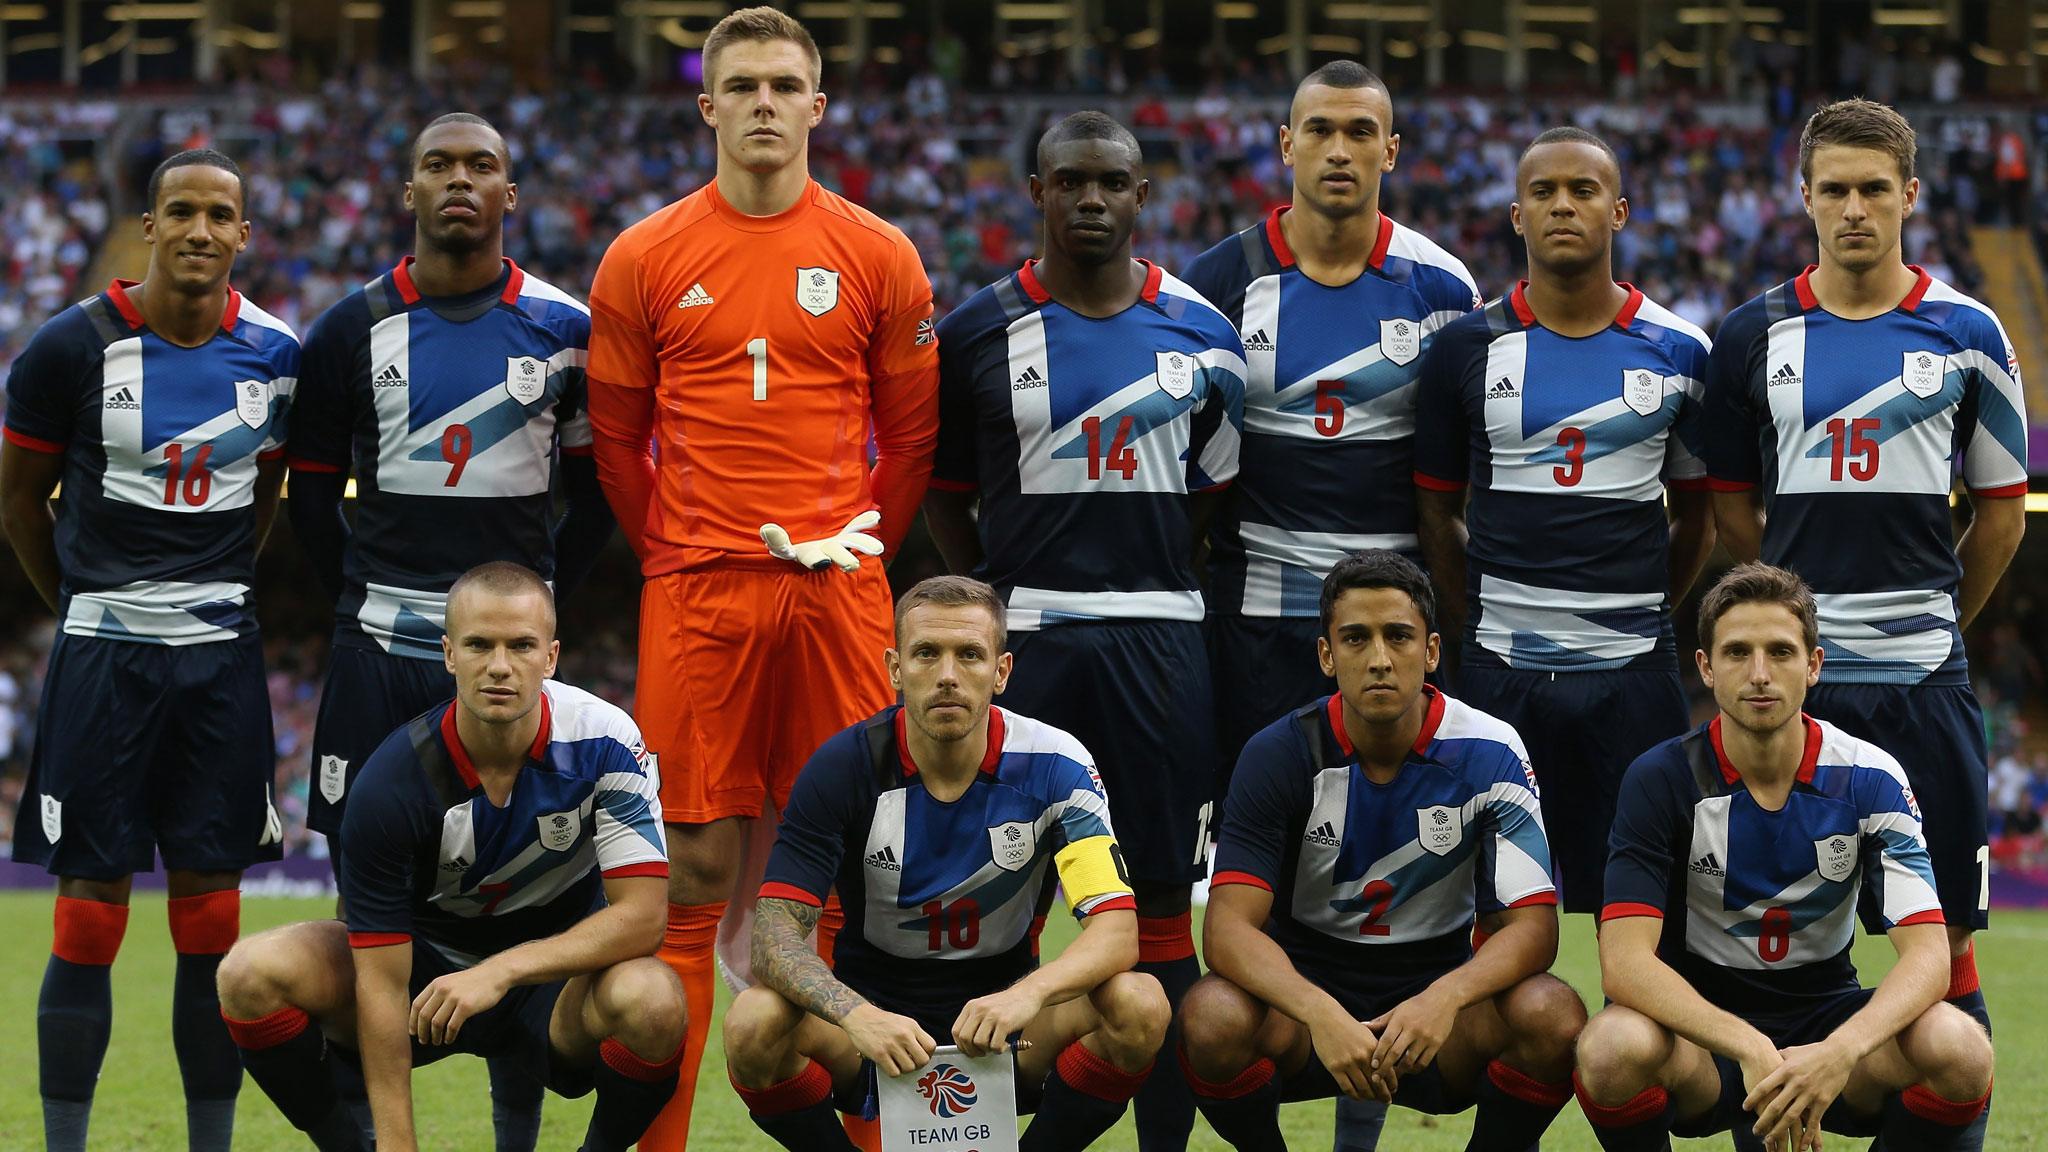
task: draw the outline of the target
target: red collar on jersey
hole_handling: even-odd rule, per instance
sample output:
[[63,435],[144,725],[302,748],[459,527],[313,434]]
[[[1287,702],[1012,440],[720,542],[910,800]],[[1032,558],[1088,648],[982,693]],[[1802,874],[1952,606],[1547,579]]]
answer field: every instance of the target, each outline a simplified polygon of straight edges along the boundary
[[[1424,684],[1423,692],[1428,701],[1422,725],[1413,746],[1414,754],[1425,757],[1430,745],[1440,727],[1446,707],[1445,698],[1436,687]],[[1328,721],[1339,748],[1347,757],[1356,758],[1356,752],[1343,723],[1342,696],[1340,692],[1331,695],[1326,706]]]
[[[979,769],[982,774],[994,777],[1003,748],[1005,728],[1001,709],[991,705],[988,712],[987,747]],[[894,732],[899,760],[904,778],[916,777],[918,769],[910,754],[907,738],[906,712],[900,707],[894,719]]]
[[[116,278],[111,281],[106,293],[116,309],[131,329],[139,330],[146,326],[146,319],[128,295],[126,289],[138,285],[138,281]],[[228,300],[222,316],[221,328],[232,335],[238,319],[241,295],[229,285],[228,290]]]
[[[1628,282],[1617,282],[1618,286],[1626,289],[1628,296],[1612,321],[1613,325],[1625,330],[1631,327],[1645,298],[1641,291]],[[1524,327],[1534,327],[1539,323],[1526,298],[1526,288],[1529,282],[1525,279],[1518,282],[1509,295],[1509,303],[1517,318]]]
[[[472,789],[480,787],[480,780],[471,758],[461,740],[457,729],[456,710],[461,706],[459,700],[451,701],[444,713],[440,726],[442,739],[452,761],[465,785]],[[542,760],[551,736],[552,721],[551,704],[544,689],[540,697],[541,721],[534,741],[528,752],[528,759],[534,761]]]
[[[1034,268],[1037,258],[1025,260],[1018,273],[1019,282],[1026,295],[1034,304],[1043,305],[1052,301],[1052,297],[1035,275]],[[1149,261],[1139,258],[1138,262],[1144,265],[1147,271],[1139,299],[1146,303],[1156,303],[1163,277],[1163,270]]]
[[[408,253],[391,272],[391,279],[403,302],[409,306],[417,304],[424,298],[412,279],[409,269],[416,259]],[[501,258],[509,271],[506,285],[500,297],[505,304],[516,304],[523,284],[524,272],[509,258]]]
[[[1289,268],[1296,264],[1296,259],[1286,241],[1280,221],[1282,215],[1291,210],[1291,205],[1282,205],[1272,210],[1265,220],[1265,230],[1268,241],[1282,267]],[[1382,268],[1390,247],[1394,229],[1393,222],[1381,212],[1377,217],[1378,221],[1377,235],[1367,263],[1370,268],[1377,270]]]
[[[1921,266],[1908,264],[1908,268],[1916,274],[1916,282],[1897,307],[1908,312],[1916,311],[1931,284],[1932,278]],[[1811,311],[1820,306],[1810,284],[1810,277],[1817,269],[1817,265],[1808,265],[1794,280],[1793,284],[1796,297],[1802,310]]]
[[[1796,782],[1812,785],[1822,740],[1821,727],[1802,711],[1801,720],[1805,727],[1805,741],[1799,766],[1796,773]],[[1722,738],[1722,716],[1716,715],[1709,725],[1709,737],[1724,783],[1731,785],[1740,782],[1741,776],[1725,754]]]

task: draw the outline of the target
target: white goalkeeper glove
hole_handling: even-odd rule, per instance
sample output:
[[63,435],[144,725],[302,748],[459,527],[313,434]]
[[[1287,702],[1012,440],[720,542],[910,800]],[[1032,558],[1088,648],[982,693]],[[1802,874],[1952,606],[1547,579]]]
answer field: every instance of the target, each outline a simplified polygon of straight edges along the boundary
[[837,534],[820,540],[792,542],[786,530],[776,523],[761,525],[759,532],[770,553],[778,558],[790,561],[810,570],[821,570],[832,564],[844,571],[857,570],[862,564],[856,553],[877,557],[884,552],[884,543],[866,531],[876,527],[881,519],[878,511],[870,510],[859,514]]

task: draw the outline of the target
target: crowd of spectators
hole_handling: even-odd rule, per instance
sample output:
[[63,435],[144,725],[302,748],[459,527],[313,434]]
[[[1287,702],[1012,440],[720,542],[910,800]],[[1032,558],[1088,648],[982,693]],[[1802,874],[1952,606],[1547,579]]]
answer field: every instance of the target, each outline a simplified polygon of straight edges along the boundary
[[7,222],[7,244],[0,251],[0,367],[10,363],[36,326],[89,290],[79,283],[109,226],[109,203],[93,162],[90,135],[102,128],[109,111],[105,105],[84,104],[67,107],[0,105],[0,218]]

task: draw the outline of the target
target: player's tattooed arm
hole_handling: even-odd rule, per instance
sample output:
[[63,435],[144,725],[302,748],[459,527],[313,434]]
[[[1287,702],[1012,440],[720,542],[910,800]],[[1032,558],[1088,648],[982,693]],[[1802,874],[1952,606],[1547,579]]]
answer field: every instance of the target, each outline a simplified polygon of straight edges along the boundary
[[768,897],[757,901],[751,940],[751,960],[754,977],[798,1007],[825,1020],[838,1024],[868,1001],[839,981],[806,940],[822,915],[822,909],[798,901]]

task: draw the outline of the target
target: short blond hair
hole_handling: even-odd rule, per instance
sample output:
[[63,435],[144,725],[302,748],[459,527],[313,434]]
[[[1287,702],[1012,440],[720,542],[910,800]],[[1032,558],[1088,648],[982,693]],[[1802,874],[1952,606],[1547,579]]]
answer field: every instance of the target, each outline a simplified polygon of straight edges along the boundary
[[707,36],[703,44],[703,68],[707,89],[715,72],[715,59],[727,46],[739,42],[787,41],[796,44],[803,50],[811,65],[811,78],[814,90],[821,85],[822,64],[820,52],[812,36],[799,21],[774,7],[758,6],[734,11],[719,21]]
[[1831,145],[1878,150],[1890,154],[1898,164],[1902,184],[1915,176],[1916,134],[1906,119],[1890,106],[1863,98],[1850,98],[1823,105],[1809,119],[1803,129],[1798,150],[1798,166],[1802,181],[1811,184],[1813,155],[1817,148]]

